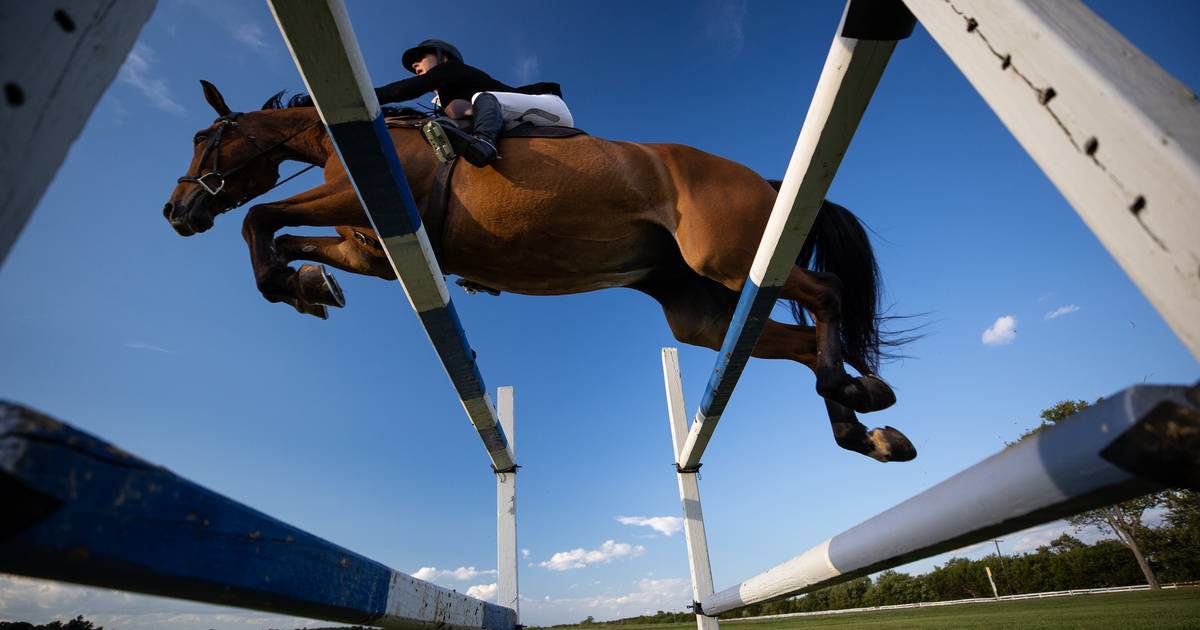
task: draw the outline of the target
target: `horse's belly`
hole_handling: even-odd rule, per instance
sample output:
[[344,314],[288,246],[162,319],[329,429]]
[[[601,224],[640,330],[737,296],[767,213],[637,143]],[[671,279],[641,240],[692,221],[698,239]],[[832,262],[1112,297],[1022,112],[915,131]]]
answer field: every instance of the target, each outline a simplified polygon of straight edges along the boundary
[[650,250],[635,243],[625,243],[602,246],[593,241],[548,238],[520,239],[508,242],[477,243],[473,245],[448,243],[444,251],[447,271],[487,286],[508,292],[532,295],[560,295],[634,285],[654,269],[657,256],[651,255]]

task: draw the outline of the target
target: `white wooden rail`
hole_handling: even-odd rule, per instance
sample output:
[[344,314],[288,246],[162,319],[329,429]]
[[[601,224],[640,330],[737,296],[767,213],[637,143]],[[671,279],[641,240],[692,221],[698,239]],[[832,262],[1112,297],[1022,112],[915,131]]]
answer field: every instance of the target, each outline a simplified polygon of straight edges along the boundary
[[1186,442],[1173,437],[1200,430],[1200,387],[1144,386],[1128,388],[1029,438],[765,572],[701,600],[704,614],[715,615],[748,605],[817,590],[853,578],[905,564],[1084,511],[1140,496],[1182,479],[1198,481],[1194,463],[1200,454],[1188,451]]
[[1200,105],[1195,94],[1145,55],[1078,0],[905,0],[906,4],[1128,274],[1198,360],[1200,356]]
[[114,78],[155,6],[155,0],[57,0],[53,2],[0,2],[0,143],[0,260],[1,264],[99,100]]
[[[1069,597],[1083,595],[1108,594],[1147,591],[1151,589],[1148,584],[1130,586],[1084,589],[999,596],[992,598],[987,597],[914,603],[844,609],[766,615],[725,619],[722,623],[732,623],[745,622],[749,623],[794,618],[826,616],[920,608],[932,608],[957,605],[1063,597]],[[1173,590],[1182,586],[1170,584],[1160,587],[1164,590]]]

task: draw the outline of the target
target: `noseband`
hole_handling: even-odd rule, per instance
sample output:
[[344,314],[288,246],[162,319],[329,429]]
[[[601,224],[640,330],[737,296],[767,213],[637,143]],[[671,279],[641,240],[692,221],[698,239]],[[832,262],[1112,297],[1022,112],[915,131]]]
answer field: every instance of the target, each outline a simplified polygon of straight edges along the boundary
[[[277,187],[316,166],[313,164],[282,180],[275,183],[265,191],[245,196],[236,200],[231,200],[223,195],[227,179],[265,154],[283,145],[301,133],[321,122],[319,118],[289,135],[282,140],[264,148],[257,140],[254,134],[241,128],[237,120],[243,113],[235,112],[217,118],[217,130],[207,139],[205,147],[198,162],[197,175],[188,175],[178,178],[177,183],[195,183],[213,197],[220,198],[234,207],[239,207],[251,199]],[[235,128],[241,130],[244,134],[259,151],[235,166],[223,172],[219,169],[219,149],[223,134],[227,128]],[[200,172],[210,151],[212,152],[212,168],[206,172]]]

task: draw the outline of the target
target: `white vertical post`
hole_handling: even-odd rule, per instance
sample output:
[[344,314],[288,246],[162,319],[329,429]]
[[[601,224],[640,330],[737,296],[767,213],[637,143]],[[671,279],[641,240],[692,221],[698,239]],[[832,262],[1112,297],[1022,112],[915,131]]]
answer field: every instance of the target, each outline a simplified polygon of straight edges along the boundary
[[[692,583],[693,601],[697,603],[714,593],[714,588],[697,479],[698,473],[676,473],[684,518],[684,530]],[[677,463],[688,431],[677,348],[662,348],[662,359],[669,419],[672,437],[672,453]],[[697,613],[696,617],[698,630],[716,630],[719,626],[716,618]]]
[[[497,541],[498,561],[497,604],[512,609],[516,614],[517,623],[520,624],[517,553],[516,504],[516,472],[515,468],[508,472],[500,472],[496,474],[497,488]],[[512,387],[499,387],[497,396],[499,421],[503,431],[507,437],[510,450],[515,461],[514,394]]]
[[998,591],[990,567],[985,566],[986,573],[994,595],[995,600],[999,598]]

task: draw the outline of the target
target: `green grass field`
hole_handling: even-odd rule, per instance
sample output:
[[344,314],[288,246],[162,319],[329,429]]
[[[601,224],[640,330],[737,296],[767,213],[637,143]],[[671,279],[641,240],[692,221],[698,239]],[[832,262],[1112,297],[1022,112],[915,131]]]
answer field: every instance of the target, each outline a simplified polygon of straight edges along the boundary
[[[740,630],[783,630],[817,628],[866,628],[894,630],[939,629],[1007,629],[1036,630],[1081,629],[1094,630],[1163,629],[1200,629],[1200,588],[1182,588],[1158,593],[1140,592],[1051,598],[1039,600],[970,604],[933,608],[784,619],[771,621],[726,623],[722,627]],[[695,623],[679,624],[591,626],[592,630],[694,630]]]

